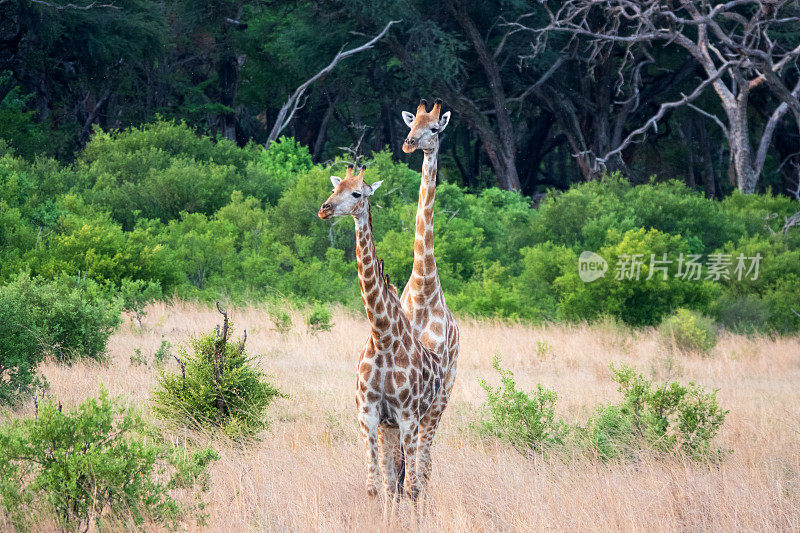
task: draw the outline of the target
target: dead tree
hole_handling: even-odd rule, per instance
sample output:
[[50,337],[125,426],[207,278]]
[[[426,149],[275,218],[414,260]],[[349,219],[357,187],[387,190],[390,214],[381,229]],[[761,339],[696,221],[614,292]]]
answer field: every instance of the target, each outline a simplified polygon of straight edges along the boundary
[[304,104],[301,100],[306,91],[312,84],[332,71],[340,61],[348,57],[370,49],[374,46],[376,42],[382,39],[392,25],[401,21],[389,21],[380,33],[363,45],[344,51],[337,53],[330,63],[298,87],[293,92],[279,111],[266,143],[267,147],[278,138],[283,131],[291,122],[295,114]]
[[[747,193],[754,192],[778,123],[790,108],[800,120],[796,110],[800,110],[800,83],[787,83],[789,66],[796,66],[800,51],[800,46],[792,48],[785,43],[787,31],[800,24],[800,15],[796,0],[735,0],[717,3],[689,0],[612,0],[601,2],[590,0],[568,0],[552,11],[547,1],[542,3],[551,19],[544,28],[529,28],[518,22],[509,24],[517,29],[530,31],[543,37],[552,32],[565,32],[598,48],[613,43],[630,49],[639,44],[674,44],[684,49],[702,68],[704,79],[692,93],[674,101],[662,104],[656,113],[641,127],[633,131],[614,148],[602,154],[592,154],[600,166],[632,144],[640,141],[649,128],[655,128],[668,109],[689,104],[698,97],[706,86],[712,86],[725,113],[725,120],[693,106],[695,110],[719,125],[728,140],[738,188]],[[748,114],[750,92],[765,83],[779,101],[770,114],[755,146],[751,145],[752,130]]]

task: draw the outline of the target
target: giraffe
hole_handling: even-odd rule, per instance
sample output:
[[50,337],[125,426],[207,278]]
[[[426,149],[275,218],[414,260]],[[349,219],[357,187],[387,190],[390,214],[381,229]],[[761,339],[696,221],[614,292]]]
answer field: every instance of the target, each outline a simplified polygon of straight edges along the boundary
[[364,166],[356,176],[349,166],[344,180],[332,175],[333,192],[321,207],[317,216],[324,220],[339,216],[351,215],[355,219],[357,265],[361,293],[371,330],[358,362],[356,402],[359,423],[367,454],[367,492],[371,497],[377,494],[381,478],[386,501],[395,501],[404,490],[415,503],[422,487],[418,471],[418,456],[430,456],[427,449],[432,441],[431,429],[423,423],[443,384],[440,358],[428,350],[412,332],[411,324],[402,309],[396,289],[383,273],[383,262],[377,259],[373,237],[369,198],[382,183],[367,184],[363,182]]
[[[403,151],[408,154],[420,148],[423,152],[422,174],[415,225],[414,259],[412,273],[400,299],[404,312],[411,322],[414,336],[418,338],[426,348],[440,357],[444,383],[434,403],[422,423],[430,429],[428,436],[432,440],[441,417],[447,405],[456,376],[456,364],[459,351],[459,331],[453,316],[446,304],[438,275],[434,253],[434,206],[439,144],[439,135],[448,125],[451,113],[446,112],[440,116],[442,100],[437,98],[431,111],[427,112],[428,101],[421,99],[415,114],[403,110],[402,118],[410,130],[403,144]],[[422,478],[427,479],[430,474],[431,460],[425,452],[430,451],[430,446],[426,446],[418,459]]]

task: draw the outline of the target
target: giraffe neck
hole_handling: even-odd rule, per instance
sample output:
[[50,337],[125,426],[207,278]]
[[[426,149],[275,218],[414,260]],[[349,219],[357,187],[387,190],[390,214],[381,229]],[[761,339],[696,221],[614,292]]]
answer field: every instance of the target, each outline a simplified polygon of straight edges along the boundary
[[432,150],[424,152],[418,207],[416,216],[415,227],[414,262],[411,277],[409,281],[410,291],[415,294],[421,294],[428,298],[440,286],[434,253],[434,226],[433,222],[439,146],[438,142]]
[[372,231],[371,214],[368,209],[365,213],[354,215],[356,236],[356,255],[361,293],[367,316],[371,326],[371,331],[377,350],[388,349],[392,344],[391,335],[385,334],[391,331],[390,308],[393,304],[393,296],[384,278],[382,264],[377,259]]

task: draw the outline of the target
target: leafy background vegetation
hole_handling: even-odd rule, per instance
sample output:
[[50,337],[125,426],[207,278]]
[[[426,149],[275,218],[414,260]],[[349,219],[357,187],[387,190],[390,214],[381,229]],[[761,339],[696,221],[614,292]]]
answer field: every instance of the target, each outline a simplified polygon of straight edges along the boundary
[[[114,294],[122,289],[123,305],[130,310],[160,295],[194,298],[338,303],[356,308],[360,303],[355,274],[353,225],[348,219],[333,224],[318,220],[315,212],[330,190],[329,175],[342,172],[344,163],[313,164],[308,150],[291,139],[282,139],[268,149],[250,144],[242,148],[226,140],[215,142],[179,122],[162,121],[120,132],[97,132],[71,165],[42,157],[29,162],[6,147],[0,160],[0,202],[4,221],[0,235],[0,281],[20,284],[19,277],[52,280],[64,275],[80,277],[82,284]],[[535,209],[530,198],[491,187],[475,194],[447,181],[437,187],[436,224],[437,264],[450,307],[461,313],[528,320],[592,320],[609,314],[633,325],[655,325],[680,307],[713,316],[727,327],[753,331],[793,332],[800,328],[800,318],[794,313],[800,300],[800,230],[780,231],[780,221],[799,210],[798,202],[783,196],[734,194],[722,200],[709,199],[676,180],[635,185],[616,175],[549,193]],[[369,158],[366,181],[384,180],[385,186],[377,194],[374,220],[378,254],[385,260],[387,273],[401,285],[410,275],[418,172],[394,161],[387,150]],[[679,254],[692,254],[762,255],[758,279],[684,280],[674,275]],[[591,284],[578,278],[577,261],[582,250],[596,251],[610,263],[611,272]],[[614,262],[625,254],[645,254],[639,282],[614,280]],[[659,274],[647,280],[650,254],[674,261],[667,281]]]

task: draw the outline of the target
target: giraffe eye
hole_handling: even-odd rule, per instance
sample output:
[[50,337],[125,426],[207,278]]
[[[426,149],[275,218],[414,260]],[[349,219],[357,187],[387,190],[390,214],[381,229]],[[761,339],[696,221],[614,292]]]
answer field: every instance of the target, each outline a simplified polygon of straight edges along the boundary
[[353,192],[352,195],[355,198],[359,198],[363,195],[361,193],[357,192]]

